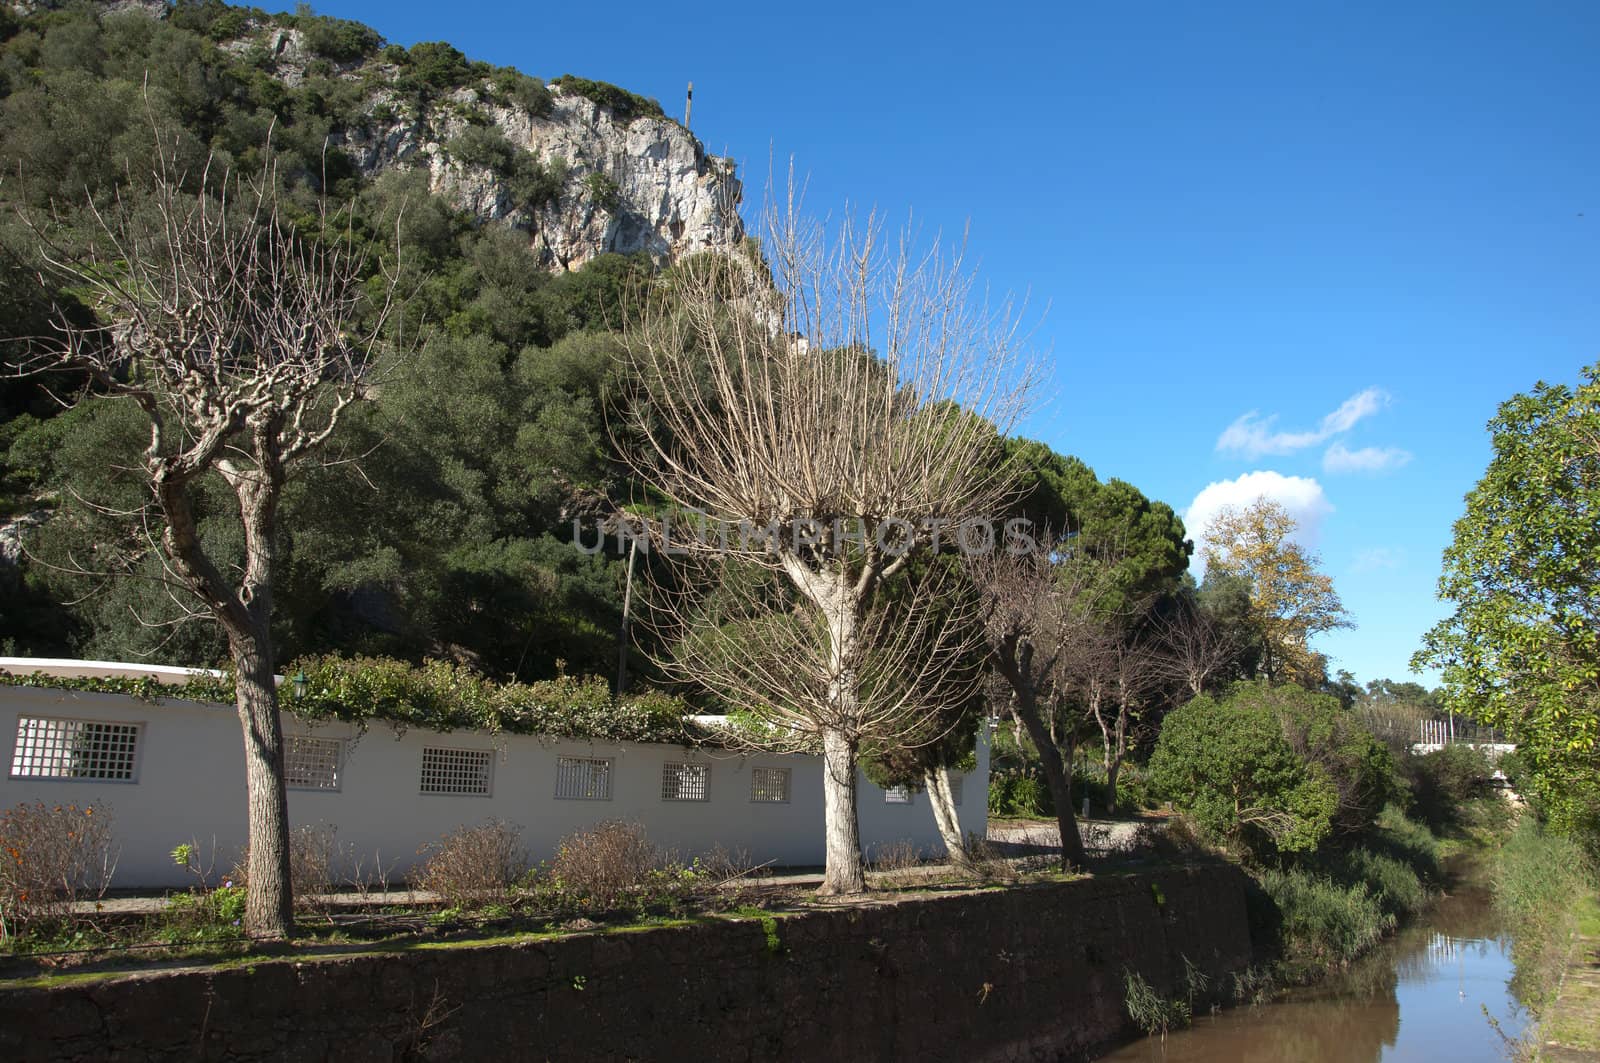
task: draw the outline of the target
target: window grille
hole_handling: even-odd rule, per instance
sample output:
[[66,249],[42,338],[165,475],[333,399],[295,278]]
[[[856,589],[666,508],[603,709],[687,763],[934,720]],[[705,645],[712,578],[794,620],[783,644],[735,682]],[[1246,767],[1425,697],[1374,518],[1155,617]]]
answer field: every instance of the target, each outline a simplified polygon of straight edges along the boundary
[[593,758],[562,756],[558,759],[555,797],[559,799],[592,800],[611,800],[612,761],[608,758]]
[[790,769],[757,767],[752,769],[751,782],[751,801],[763,803],[785,803],[789,802]]
[[962,805],[965,776],[953,773],[947,776],[954,805],[958,807]]
[[487,750],[474,750],[424,747],[422,757],[420,793],[427,794],[471,795],[486,796],[491,793],[492,752]]
[[339,740],[304,736],[285,736],[284,770],[285,784],[291,788],[334,791],[340,789],[342,752],[343,742]]
[[895,786],[885,790],[885,803],[892,804],[911,804],[913,799],[907,786]]
[[662,784],[662,799],[666,801],[707,801],[709,797],[709,765],[667,762],[663,767]]
[[91,779],[134,782],[140,724],[103,722],[74,719],[30,717],[19,717],[11,773],[13,778]]

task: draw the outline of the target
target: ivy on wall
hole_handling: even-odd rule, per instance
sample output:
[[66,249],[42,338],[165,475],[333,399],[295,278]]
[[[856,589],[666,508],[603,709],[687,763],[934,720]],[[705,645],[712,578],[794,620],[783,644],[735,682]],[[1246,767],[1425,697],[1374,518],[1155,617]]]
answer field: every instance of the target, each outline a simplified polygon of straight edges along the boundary
[[[285,675],[305,675],[305,694],[293,697],[286,684],[280,706],[303,721],[341,720],[365,730],[372,721],[382,721],[401,729],[415,727],[438,731],[477,730],[592,740],[698,744],[709,736],[687,719],[687,708],[679,698],[657,691],[643,691],[616,698],[604,678],[567,676],[530,683],[497,683],[447,661],[429,660],[419,666],[389,658],[324,656],[300,658],[286,666]],[[58,677],[41,673],[15,674],[0,670],[0,685],[116,693],[157,704],[165,698],[232,705],[235,698],[232,676],[192,676],[180,683],[163,683],[151,677]]]

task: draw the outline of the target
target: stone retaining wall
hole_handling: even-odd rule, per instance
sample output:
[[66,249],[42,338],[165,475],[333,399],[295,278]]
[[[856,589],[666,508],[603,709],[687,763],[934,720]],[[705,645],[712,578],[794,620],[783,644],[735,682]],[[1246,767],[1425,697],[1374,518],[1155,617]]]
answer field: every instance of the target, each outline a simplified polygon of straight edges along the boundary
[[1130,1032],[1123,1008],[1124,970],[1137,971],[1162,992],[1177,994],[1187,957],[1220,983],[1250,962],[1243,875],[1221,865],[810,911],[772,921],[746,920],[460,948],[418,947],[407,952],[190,971],[155,972],[103,981],[0,991],[0,1057],[9,1060],[170,1059],[259,1060],[518,1059],[541,1060],[1071,1060]]

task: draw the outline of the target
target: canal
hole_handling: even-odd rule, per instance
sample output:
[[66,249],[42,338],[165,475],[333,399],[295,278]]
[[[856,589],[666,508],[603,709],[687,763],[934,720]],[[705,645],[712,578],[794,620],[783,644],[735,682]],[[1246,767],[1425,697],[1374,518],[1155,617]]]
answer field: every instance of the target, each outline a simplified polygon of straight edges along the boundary
[[1459,873],[1454,887],[1419,919],[1373,953],[1316,986],[1291,991],[1269,1005],[1235,1008],[1198,1018],[1191,1028],[1130,1044],[1100,1059],[1122,1063],[1197,1063],[1215,1061],[1302,1061],[1306,1063],[1355,1063],[1446,1060],[1452,1063],[1503,1063],[1511,1054],[1504,1038],[1520,1037],[1529,1018],[1510,987],[1514,972],[1510,939],[1496,914],[1481,878]]

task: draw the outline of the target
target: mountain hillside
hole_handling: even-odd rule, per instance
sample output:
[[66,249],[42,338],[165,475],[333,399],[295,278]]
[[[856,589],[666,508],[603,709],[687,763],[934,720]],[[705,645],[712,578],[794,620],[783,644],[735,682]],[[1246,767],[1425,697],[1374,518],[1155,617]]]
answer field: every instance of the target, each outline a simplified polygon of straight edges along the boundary
[[[306,14],[278,15],[211,2],[167,4],[152,0],[87,5],[121,37],[138,36],[142,31],[120,23],[141,18],[169,22],[212,43],[247,80],[248,88],[282,126],[295,125],[310,114],[322,119],[336,172],[347,167],[369,179],[395,170],[425,173],[428,189],[481,221],[501,221],[524,234],[539,266],[552,271],[576,268],[602,253],[647,253],[659,266],[687,254],[732,246],[745,236],[738,211],[742,190],[732,160],[709,155],[693,135],[651,101],[608,84],[566,75],[550,85],[518,71],[470,61],[448,43],[428,42],[406,49],[384,43],[377,31],[358,23]],[[15,4],[11,17],[29,28],[76,16],[84,4]]]

